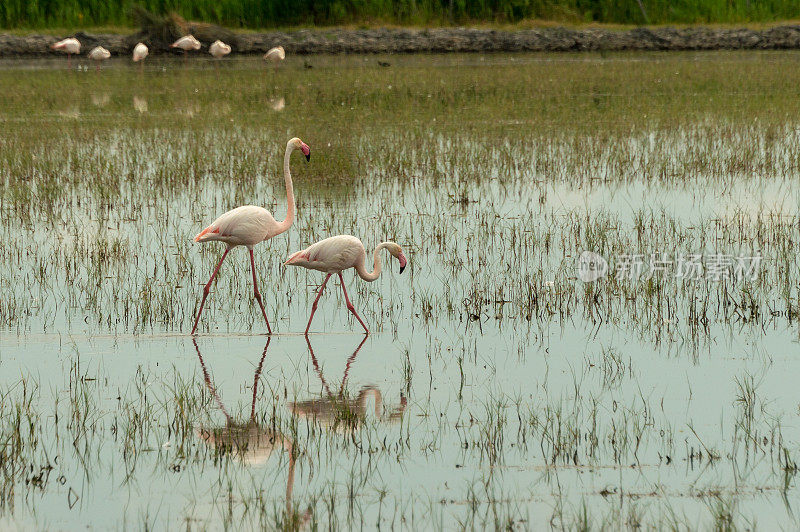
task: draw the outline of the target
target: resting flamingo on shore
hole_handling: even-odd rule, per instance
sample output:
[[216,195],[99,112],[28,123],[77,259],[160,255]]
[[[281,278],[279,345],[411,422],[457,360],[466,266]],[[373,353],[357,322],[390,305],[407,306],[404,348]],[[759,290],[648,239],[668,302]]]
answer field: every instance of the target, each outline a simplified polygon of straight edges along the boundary
[[144,59],[148,56],[149,52],[148,48],[145,44],[140,42],[135,46],[133,50],[132,57],[133,62],[140,62],[140,69],[144,68],[143,67],[143,63]]
[[68,59],[68,69],[71,64],[71,54],[80,54],[81,43],[75,38],[67,38],[56,43],[51,46],[51,49],[56,50],[62,50],[67,53]]
[[96,71],[99,72],[100,68],[100,62],[109,59],[111,55],[108,50],[101,46],[97,46],[89,52],[88,57],[93,60],[96,64]]
[[287,217],[281,222],[277,222],[267,210],[261,207],[249,205],[239,207],[225,213],[219,217],[193,239],[198,242],[220,241],[226,244],[226,249],[203,290],[203,294],[195,322],[191,334],[195,334],[203,308],[212,283],[229,251],[236,246],[243,245],[249,249],[254,289],[254,296],[259,304],[270,335],[272,332],[257,285],[253,248],[258,243],[272,238],[288,230],[294,222],[295,214],[295,204],[292,180],[290,172],[290,158],[293,151],[299,149],[305,156],[307,161],[310,160],[310,148],[298,138],[293,138],[287,142],[284,159],[284,173],[287,196]]
[[184,60],[186,60],[189,50],[199,50],[201,47],[201,43],[192,35],[187,35],[175,41],[170,47],[174,48],[178,48],[184,51]]
[[279,46],[269,49],[264,56],[264,59],[273,63],[274,69],[275,67],[276,71],[279,65],[285,58],[285,51],[282,46]]
[[325,239],[291,255],[284,264],[318,270],[327,274],[312,305],[312,311],[304,334],[308,334],[318,303],[327,282],[332,275],[338,274],[348,310],[353,313],[368,335],[369,330],[357,313],[347,294],[342,274],[343,270],[353,268],[362,279],[368,282],[375,281],[380,275],[382,268],[379,253],[384,248],[394,257],[399,260],[401,274],[408,263],[399,244],[389,241],[379,244],[374,251],[373,271],[368,273],[365,266],[366,258],[366,252],[363,244],[358,238],[348,235],[339,235]]
[[231,46],[226,44],[219,39],[210,45],[209,52],[215,59],[219,59],[231,53]]

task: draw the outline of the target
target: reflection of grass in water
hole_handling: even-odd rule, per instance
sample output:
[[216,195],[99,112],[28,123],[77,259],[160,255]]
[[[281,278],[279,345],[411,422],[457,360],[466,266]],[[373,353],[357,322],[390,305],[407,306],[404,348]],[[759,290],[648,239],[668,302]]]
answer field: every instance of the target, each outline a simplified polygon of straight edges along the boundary
[[[232,425],[225,429],[214,429],[215,446],[199,445],[195,427],[211,424],[221,417],[201,377],[187,378],[175,371],[162,377],[140,369],[126,389],[113,391],[120,397],[109,397],[105,372],[83,366],[77,357],[69,376],[69,400],[52,404],[35,381],[21,380],[0,397],[0,503],[13,506],[23,486],[43,493],[75,485],[69,464],[77,462],[90,479],[100,476],[113,461],[124,465],[125,483],[152,482],[160,476],[215,468],[230,504],[224,505],[233,522],[285,524],[290,530],[309,520],[324,522],[330,517],[349,527],[372,502],[371,488],[381,467],[406,459],[421,437],[429,449],[438,449],[455,435],[461,442],[457,463],[479,468],[477,478],[453,492],[444,508],[463,523],[485,526],[540,522],[540,516],[529,516],[528,504],[535,493],[511,491],[503,481],[503,469],[521,463],[537,464],[545,486],[557,486],[558,476],[573,468],[616,468],[622,472],[638,462],[647,469],[657,456],[671,457],[659,467],[683,469],[691,459],[713,469],[694,450],[670,443],[669,422],[657,413],[659,398],[640,397],[636,404],[615,406],[620,396],[603,385],[598,392],[583,388],[592,372],[606,372],[603,368],[588,369],[585,376],[576,375],[574,388],[559,397],[545,390],[508,402],[502,393],[491,392],[483,408],[469,408],[443,423],[439,416],[405,419],[403,425],[415,424],[413,434],[401,426],[399,441],[395,427],[380,431],[381,421],[362,414],[366,403],[339,401],[332,407],[337,423],[358,423],[344,434],[316,424],[300,423],[272,390],[261,390],[256,396],[256,418],[269,434],[292,434],[298,462],[298,483],[310,483],[319,472],[311,463],[334,452],[353,468],[295,493],[293,510],[273,499],[266,499],[260,477],[251,477],[240,457],[251,452],[253,424]],[[576,506],[568,494],[554,496],[557,503],[550,519],[566,527],[589,524],[658,526],[695,523],[696,518],[674,513],[675,498],[688,497],[708,506],[710,522],[736,524],[748,522],[737,509],[735,488],[716,486],[713,474],[708,489],[701,483],[687,494],[656,486],[643,493],[620,493],[614,488],[593,496],[624,500],[621,507],[608,514],[595,504]],[[732,441],[719,440],[721,460],[728,464],[735,457],[743,477],[747,477],[748,455],[770,462],[772,473],[759,479],[768,490],[781,483],[791,464],[783,458],[797,453],[782,446],[787,443],[768,406],[759,399],[759,414],[749,419],[749,432],[740,431],[741,419],[728,419],[724,426],[734,434]],[[408,499],[390,489],[389,514],[413,522]],[[757,394],[748,379],[738,379],[745,417]],[[264,465],[284,479],[288,456],[281,454]],[[737,490],[748,493],[757,488],[745,481]],[[433,516],[442,510],[440,501],[431,501]],[[112,460],[93,461],[102,449]],[[706,430],[702,438],[716,438]],[[772,442],[761,441],[769,433]]]

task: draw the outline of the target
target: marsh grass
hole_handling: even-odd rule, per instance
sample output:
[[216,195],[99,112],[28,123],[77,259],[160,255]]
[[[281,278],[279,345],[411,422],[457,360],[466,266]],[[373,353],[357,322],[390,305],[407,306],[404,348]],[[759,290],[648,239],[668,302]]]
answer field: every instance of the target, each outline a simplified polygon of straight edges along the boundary
[[[345,277],[356,304],[375,332],[365,360],[378,358],[390,384],[375,415],[357,401],[379,372],[343,384],[340,396],[321,389],[303,344],[285,347],[291,358],[263,371],[253,423],[292,442],[292,452],[276,449],[262,468],[247,467],[240,453],[202,443],[197,427],[229,427],[188,344],[167,345],[157,357],[135,362],[94,355],[86,343],[62,346],[63,381],[42,383],[29,368],[5,379],[0,394],[0,503],[18,519],[42,523],[26,494],[72,500],[80,512],[92,507],[92,488],[112,476],[114,496],[128,500],[155,482],[188,494],[185,508],[157,508],[147,496],[123,518],[145,528],[179,523],[210,527],[351,528],[365,522],[397,527],[532,528],[549,523],[567,528],[738,526],[752,521],[748,497],[757,492],[793,500],[798,448],[796,430],[786,419],[797,411],[765,383],[776,373],[771,346],[755,347],[766,334],[793,346],[798,308],[797,258],[798,148],[795,54],[706,54],[578,56],[436,56],[392,58],[392,68],[378,67],[374,57],[318,57],[310,70],[291,58],[279,73],[264,73],[248,60],[192,67],[153,61],[143,75],[121,63],[96,73],[0,68],[0,122],[0,327],[4,343],[0,364],[19,364],[4,353],[37,334],[144,339],[187,330],[220,247],[194,245],[190,238],[223,211],[246,202],[265,206],[282,219],[286,207],[280,164],[285,140],[297,134],[312,147],[312,162],[292,161],[299,219],[287,237],[257,248],[257,269],[270,318],[280,333],[302,331],[320,274],[280,266],[289,252],[334,233],[355,233],[370,248],[386,238],[402,243],[412,260],[404,277],[393,268],[374,285]],[[757,280],[682,281],[666,275],[636,282],[611,276],[591,285],[576,280],[576,259],[586,249],[612,258],[623,253],[761,252],[764,264]],[[232,252],[210,297],[202,332],[260,333],[245,253]],[[233,358],[208,366],[235,428],[249,420],[252,376],[230,383],[220,377]],[[336,333],[354,328],[332,289],[314,326]],[[320,406],[326,400],[333,417],[296,415],[288,403]],[[407,478],[426,478],[409,493],[396,489]],[[293,497],[285,496],[290,461],[296,478]],[[219,338],[208,338],[198,348],[215,354]],[[278,96],[287,102],[280,112],[265,104]],[[568,343],[577,331],[587,332],[584,344]]]
[[[314,164],[294,163],[301,237],[273,244],[262,259],[268,279],[314,287],[315,274],[279,268],[281,255],[335,232],[358,234],[370,245],[389,237],[406,242],[415,255],[409,301],[415,314],[432,323],[442,314],[467,322],[564,319],[577,313],[603,321],[628,316],[644,334],[665,334],[653,324],[679,323],[683,337],[697,337],[714,306],[716,319],[752,323],[796,314],[797,288],[790,278],[796,265],[791,253],[796,223],[790,182],[797,169],[797,134],[786,117],[795,113],[792,74],[775,76],[786,57],[767,53],[763,62],[738,61],[738,54],[650,56],[629,70],[623,56],[588,61],[567,57],[557,61],[532,61],[530,56],[506,56],[487,69],[474,57],[399,62],[387,72],[366,59],[319,58],[317,68],[265,76],[233,61],[220,78],[215,71],[180,68],[136,74],[123,67],[101,73],[0,72],[11,89],[3,97],[3,122],[8,132],[0,145],[4,233],[0,256],[14,274],[0,279],[7,297],[0,304],[0,320],[12,328],[71,323],[79,307],[96,327],[179,331],[193,315],[198,291],[218,250],[192,245],[191,236],[222,211],[242,203],[263,204],[279,217],[286,211],[279,163],[284,137],[298,134],[315,147]],[[644,286],[613,281],[596,286],[574,284],[573,260],[584,248],[608,255],[676,249],[682,251],[762,252],[766,270],[756,283],[649,283]],[[739,211],[736,202],[699,202],[689,212],[644,204],[631,210],[592,207],[589,216],[581,210],[572,191],[587,190],[584,202],[596,196],[612,200],[619,189],[636,195],[643,185],[666,197],[688,198],[700,190],[732,190],[742,197],[760,185],[776,196],[758,198],[759,211]],[[213,305],[238,306],[219,330],[255,326],[244,263],[234,254],[221,277]],[[270,292],[272,316],[286,318],[290,303],[307,302],[311,289]],[[389,325],[404,306],[367,308],[371,320]],[[268,94],[286,95],[288,107],[280,113],[263,106]],[[736,90],[722,89],[731,68],[737,68],[744,81]],[[416,285],[416,270],[453,282]],[[486,249],[507,249],[502,261],[486,260]],[[146,114],[133,109],[133,96],[149,100]],[[56,78],[66,87],[59,96],[48,91]],[[66,107],[76,119],[59,115]]]

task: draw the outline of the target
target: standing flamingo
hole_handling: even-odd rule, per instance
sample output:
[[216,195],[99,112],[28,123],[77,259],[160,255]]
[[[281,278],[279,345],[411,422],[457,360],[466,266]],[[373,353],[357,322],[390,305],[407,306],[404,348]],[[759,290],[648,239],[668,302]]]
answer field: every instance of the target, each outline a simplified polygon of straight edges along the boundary
[[184,60],[186,60],[188,55],[188,50],[199,50],[201,47],[201,43],[192,35],[187,35],[182,37],[176,41],[170,46],[173,48],[178,48],[184,51]]
[[284,173],[287,195],[287,217],[281,222],[277,222],[267,210],[261,207],[249,205],[236,208],[223,214],[194,238],[196,242],[220,241],[226,243],[226,249],[205,287],[196,319],[191,334],[195,334],[205,301],[209,293],[211,285],[229,251],[234,247],[244,244],[249,250],[254,288],[254,297],[259,304],[270,335],[272,332],[257,285],[253,248],[258,243],[272,238],[288,230],[293,223],[295,216],[295,204],[292,179],[290,172],[290,156],[295,149],[299,149],[305,156],[307,161],[310,161],[310,148],[298,138],[292,138],[287,143],[284,159]]
[[218,40],[211,44],[209,48],[209,52],[215,59],[219,59],[227,55],[231,52],[231,46],[226,44],[219,40]]
[[291,255],[285,264],[318,270],[328,274],[319,289],[318,295],[314,301],[305,334],[308,334],[318,303],[327,282],[333,274],[338,274],[348,310],[352,312],[364,329],[366,334],[370,334],[368,329],[356,311],[348,296],[342,275],[342,270],[354,268],[360,277],[368,282],[376,281],[381,272],[381,263],[379,255],[380,250],[386,248],[391,255],[399,260],[401,274],[408,263],[399,244],[389,241],[379,244],[374,251],[374,263],[372,272],[367,272],[365,267],[366,253],[363,243],[356,237],[348,235],[339,235],[325,239]]
[[264,59],[273,63],[274,69],[275,67],[276,71],[279,65],[285,58],[285,51],[282,46],[279,46],[269,49],[264,56]]
[[133,62],[140,62],[140,72],[143,68],[143,63],[144,59],[148,56],[149,52],[148,48],[145,44],[140,42],[135,46],[133,50],[132,57]]
[[68,69],[71,65],[71,54],[80,54],[81,43],[75,38],[67,38],[56,43],[51,46],[51,49],[56,50],[62,50],[67,53],[68,57]]
[[101,46],[97,46],[89,52],[88,57],[96,62],[96,71],[99,72],[100,68],[100,62],[108,59],[111,55],[109,51]]

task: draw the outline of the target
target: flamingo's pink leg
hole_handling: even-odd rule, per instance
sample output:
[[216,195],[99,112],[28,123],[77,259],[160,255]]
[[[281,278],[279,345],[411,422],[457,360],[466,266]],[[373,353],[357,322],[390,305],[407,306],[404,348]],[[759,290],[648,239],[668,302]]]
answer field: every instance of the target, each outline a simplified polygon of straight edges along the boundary
[[307,336],[313,319],[314,314],[317,308],[319,300],[329,279],[332,274],[328,274],[319,289],[318,294],[313,303],[312,308],[311,314],[305,331],[305,335]]
[[339,272],[340,283],[345,297],[347,307],[354,315],[364,329],[366,334],[370,334],[368,329],[360,317],[357,313],[347,294],[343,277],[341,272]]
[[261,295],[258,289],[257,283],[255,266],[254,259],[254,254],[252,249],[249,250],[250,255],[252,275],[253,279],[254,287],[254,296],[260,306],[264,318],[268,329],[268,334],[272,335],[271,334],[271,327],[266,314]]
[[204,304],[209,293],[211,285],[220,268],[222,263],[230,250],[226,249],[210,278],[208,282],[205,286],[203,291],[203,295],[198,313],[195,321],[194,326],[190,334],[194,335],[197,328]]

